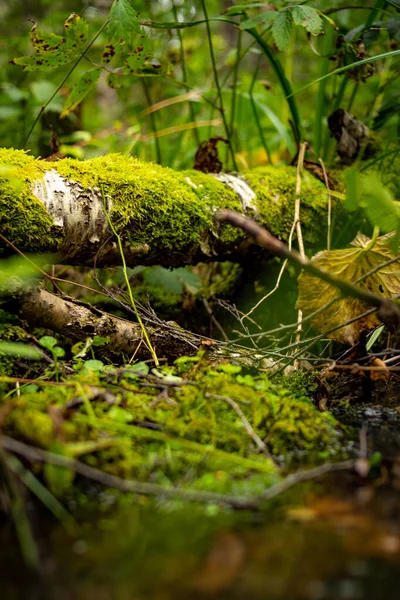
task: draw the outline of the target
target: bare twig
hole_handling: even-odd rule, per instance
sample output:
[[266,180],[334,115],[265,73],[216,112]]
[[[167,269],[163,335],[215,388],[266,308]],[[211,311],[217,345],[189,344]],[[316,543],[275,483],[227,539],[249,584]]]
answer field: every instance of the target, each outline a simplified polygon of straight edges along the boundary
[[290,488],[302,482],[310,481],[328,473],[353,469],[355,465],[355,460],[347,460],[336,463],[327,463],[311,469],[302,471],[298,471],[288,476],[280,482],[270,487],[256,499],[260,502],[269,500],[281,494]]
[[300,266],[303,270],[333,286],[338,289],[343,296],[349,296],[357,299],[378,309],[378,317],[390,328],[397,326],[400,322],[400,309],[397,303],[391,299],[380,296],[329,273],[318,268],[306,256],[302,257],[298,252],[291,250],[282,242],[265,229],[260,226],[253,220],[238,213],[227,209],[217,211],[216,217],[219,221],[228,222],[233,225],[242,229],[252,236],[257,243],[282,259],[287,259],[291,262]]
[[210,492],[165,487],[158,484],[123,479],[104,472],[71,458],[46,451],[36,447],[29,446],[7,436],[0,436],[0,446],[6,450],[22,456],[31,462],[41,462],[55,465],[69,469],[87,478],[97,482],[107,487],[116,489],[126,492],[197,502],[225,504],[237,508],[256,508],[257,504],[254,499],[243,497],[238,497]]
[[323,173],[324,179],[325,184],[328,191],[328,204],[327,227],[327,250],[331,250],[331,228],[332,206],[332,201],[329,184],[329,180],[324,162],[322,158],[318,158],[319,162],[320,162]]
[[263,503],[283,493],[290,488],[300,483],[320,477],[328,473],[354,469],[356,461],[350,460],[334,463],[327,463],[311,469],[294,473],[288,476],[279,483],[268,488],[263,494],[253,497],[234,496],[204,491],[194,491],[176,488],[170,488],[157,484],[123,479],[104,472],[71,458],[46,451],[36,447],[32,447],[7,436],[0,436],[0,447],[9,452],[22,456],[32,463],[39,462],[52,464],[69,469],[87,478],[97,482],[107,487],[117,489],[124,492],[155,496],[192,502],[213,503],[231,506],[235,508],[256,509]]
[[[295,200],[295,205],[294,224],[296,228],[297,237],[300,255],[303,260],[305,259],[305,255],[304,244],[301,226],[300,212],[301,200],[301,177],[304,161],[305,154],[307,147],[307,142],[303,142],[300,147],[297,168]],[[300,342],[302,329],[303,314],[301,309],[298,309],[298,314],[296,336],[296,343]],[[298,369],[298,361],[297,358],[294,362],[294,368]]]
[[281,279],[286,268],[287,262],[289,261],[285,260],[282,265],[277,278],[276,283],[273,289],[271,290],[265,295],[251,308],[249,312],[243,315],[240,320],[241,320],[241,323],[245,318],[249,318],[252,313],[267,299],[279,289]]

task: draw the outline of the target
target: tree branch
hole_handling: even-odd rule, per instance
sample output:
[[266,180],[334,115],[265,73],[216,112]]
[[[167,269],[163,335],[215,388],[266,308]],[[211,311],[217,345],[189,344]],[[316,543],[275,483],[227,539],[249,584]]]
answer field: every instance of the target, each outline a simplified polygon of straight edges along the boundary
[[289,249],[288,246],[279,240],[264,228],[259,225],[253,220],[240,214],[230,210],[220,210],[216,215],[217,219],[222,222],[227,222],[245,231],[254,239],[256,243],[265,248],[280,258],[285,259],[299,266],[305,271],[314,276],[337,288],[343,296],[349,296],[357,299],[366,304],[377,308],[379,317],[388,328],[398,327],[400,320],[400,308],[397,303],[390,299],[382,297],[349,282],[342,280],[331,274],[316,267],[306,256],[302,257],[298,252]]

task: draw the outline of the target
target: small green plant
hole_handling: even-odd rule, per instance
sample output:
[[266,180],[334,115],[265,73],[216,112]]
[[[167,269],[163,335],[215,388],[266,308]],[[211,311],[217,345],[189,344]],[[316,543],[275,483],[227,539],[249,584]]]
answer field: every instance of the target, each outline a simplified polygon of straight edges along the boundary
[[49,351],[53,359],[54,364],[51,368],[47,369],[47,375],[55,375],[56,381],[60,380],[59,379],[59,374],[60,370],[59,359],[65,357],[65,352],[63,348],[59,346],[57,339],[52,336],[47,335],[40,337],[39,342],[42,347]]

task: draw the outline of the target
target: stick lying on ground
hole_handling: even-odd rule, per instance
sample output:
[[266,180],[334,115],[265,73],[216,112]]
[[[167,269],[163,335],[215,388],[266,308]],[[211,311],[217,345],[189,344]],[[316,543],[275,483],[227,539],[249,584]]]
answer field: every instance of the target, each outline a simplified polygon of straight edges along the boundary
[[0,448],[12,453],[23,457],[33,463],[48,463],[69,469],[82,476],[97,482],[109,488],[117,489],[121,491],[193,502],[221,504],[243,509],[257,509],[265,502],[279,495],[299,483],[312,480],[331,472],[353,470],[356,464],[354,460],[348,460],[336,463],[327,463],[311,469],[294,473],[288,476],[259,495],[251,497],[229,495],[199,490],[188,490],[184,488],[166,487],[158,484],[133,480],[125,480],[92,467],[86,464],[66,456],[55,454],[36,447],[30,446],[4,435],[0,437]]
[[400,321],[400,307],[396,302],[388,298],[384,298],[349,282],[342,280],[335,276],[319,269],[313,265],[312,261],[305,257],[304,258],[297,252],[288,248],[288,246],[279,240],[264,228],[258,225],[255,221],[236,212],[226,209],[216,212],[216,218],[221,222],[226,222],[243,230],[249,234],[254,240],[257,243],[282,259],[286,259],[302,268],[303,270],[337,288],[343,296],[349,296],[357,299],[366,304],[371,305],[378,309],[378,315],[381,320],[389,329],[398,328]]

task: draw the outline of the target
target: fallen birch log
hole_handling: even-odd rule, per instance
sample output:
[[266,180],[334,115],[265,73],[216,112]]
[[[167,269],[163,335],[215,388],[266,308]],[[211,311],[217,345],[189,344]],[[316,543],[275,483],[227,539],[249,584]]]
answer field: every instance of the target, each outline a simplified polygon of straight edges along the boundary
[[[293,221],[296,178],[296,167],[261,167],[239,174],[206,174],[195,170],[179,172],[128,156],[111,154],[85,161],[66,159],[55,162],[40,161],[20,150],[1,149],[0,155],[0,229],[3,235],[22,252],[55,253],[54,262],[65,264],[105,267],[121,264],[121,253],[112,229],[116,230],[121,239],[123,252],[127,266],[154,265],[173,267],[217,260],[240,260],[252,245],[243,232],[229,224],[218,223],[214,218],[216,211],[223,208],[238,211],[254,218],[281,240],[287,241]],[[323,184],[305,171],[302,184],[302,226],[306,243],[313,243],[320,238],[326,220],[327,194]],[[0,240],[0,254],[4,256],[11,250]]]

